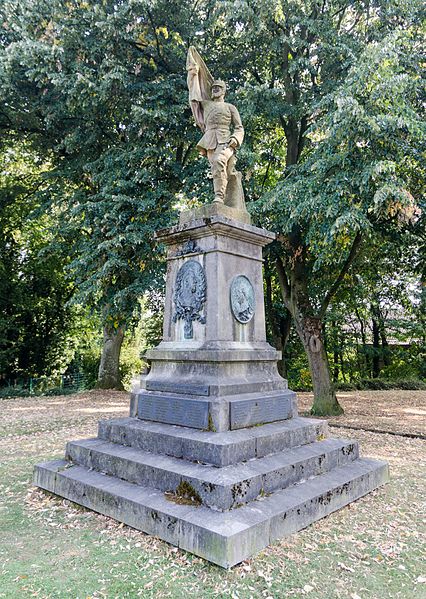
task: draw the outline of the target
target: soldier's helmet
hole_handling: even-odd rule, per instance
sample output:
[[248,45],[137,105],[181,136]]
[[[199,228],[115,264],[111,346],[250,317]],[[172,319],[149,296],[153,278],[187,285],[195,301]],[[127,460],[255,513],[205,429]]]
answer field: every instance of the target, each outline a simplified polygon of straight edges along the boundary
[[226,83],[222,80],[214,80],[212,83],[211,88],[216,87],[214,86],[222,88],[224,93],[226,92]]

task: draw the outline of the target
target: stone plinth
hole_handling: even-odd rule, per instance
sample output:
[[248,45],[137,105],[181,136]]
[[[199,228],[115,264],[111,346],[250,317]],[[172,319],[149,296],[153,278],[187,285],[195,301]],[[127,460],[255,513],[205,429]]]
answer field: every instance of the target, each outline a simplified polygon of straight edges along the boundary
[[266,342],[262,274],[262,247],[274,239],[273,233],[251,226],[247,214],[214,204],[182,216],[179,226],[158,233],[158,239],[168,247],[168,260],[163,341],[147,354],[152,370],[132,388],[130,417],[99,422],[98,438],[67,443],[65,459],[35,466],[35,485],[125,523],[227,568],[257,553],[274,540],[294,532],[344,506],[386,482],[389,471],[385,463],[360,457],[357,441],[329,438],[326,422],[298,417],[296,397],[276,371],[279,354]]
[[[242,217],[240,212],[226,206],[213,205],[198,209],[189,215],[184,213],[178,226],[157,233],[158,240],[167,246],[167,270],[163,341],[146,355],[151,364],[150,374],[133,389],[135,412],[141,419],[216,431],[225,431],[290,418],[297,414],[294,393],[287,389],[287,382],[279,376],[277,369],[278,352],[266,342],[262,268],[262,248],[275,238],[274,234],[241,221],[231,220],[230,216]],[[238,305],[232,311],[232,301]]]

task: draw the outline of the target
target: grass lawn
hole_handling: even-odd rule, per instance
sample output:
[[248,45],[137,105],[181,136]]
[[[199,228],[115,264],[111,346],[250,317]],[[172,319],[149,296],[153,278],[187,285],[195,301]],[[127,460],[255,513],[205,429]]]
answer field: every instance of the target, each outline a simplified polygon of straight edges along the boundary
[[[391,480],[389,484],[299,533],[275,543],[257,556],[228,571],[222,569],[112,520],[40,491],[31,486],[33,463],[63,457],[66,440],[96,436],[96,423],[99,418],[126,416],[128,411],[128,395],[116,392],[92,392],[73,396],[0,400],[0,598],[126,598],[130,597],[259,598],[299,597],[353,599],[426,598],[425,489],[426,440],[401,435],[342,428],[343,426],[362,427],[395,433],[425,434],[425,391],[346,392],[340,395],[346,415],[333,420],[332,435],[358,439],[363,455],[388,460],[391,470]],[[308,407],[309,394],[300,394],[302,410]]]

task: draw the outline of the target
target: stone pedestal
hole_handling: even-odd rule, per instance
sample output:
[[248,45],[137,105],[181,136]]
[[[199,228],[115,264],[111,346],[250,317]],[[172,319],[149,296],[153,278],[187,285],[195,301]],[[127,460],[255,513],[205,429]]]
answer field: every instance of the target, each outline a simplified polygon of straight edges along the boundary
[[151,364],[151,372],[133,390],[134,414],[143,419],[219,432],[286,419],[296,414],[295,394],[287,389],[287,382],[279,376],[277,369],[278,352],[266,342],[262,268],[262,248],[276,237],[272,233],[229,218],[230,208],[213,206],[205,209],[205,215],[200,209],[191,220],[184,213],[179,226],[157,233],[158,240],[167,246],[168,254],[163,340],[157,347],[146,354]]
[[279,354],[266,342],[262,274],[262,247],[274,240],[274,234],[250,225],[249,215],[226,206],[210,205],[182,215],[178,226],[157,233],[158,240],[167,246],[168,257],[163,341],[147,354],[152,370],[132,388],[130,418],[99,422],[98,438],[67,443],[65,460],[36,465],[34,484],[167,541],[227,568],[254,554],[274,540],[299,529],[362,496],[387,480],[388,472],[386,463],[360,458],[357,442],[328,438],[326,422],[298,417],[295,395],[276,371]]

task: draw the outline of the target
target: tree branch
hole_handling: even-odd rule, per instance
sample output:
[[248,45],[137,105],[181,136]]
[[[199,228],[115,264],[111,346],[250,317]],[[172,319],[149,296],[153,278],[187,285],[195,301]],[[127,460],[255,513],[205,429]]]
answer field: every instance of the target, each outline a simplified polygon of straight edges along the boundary
[[291,290],[289,281],[285,271],[284,265],[282,259],[277,255],[275,262],[279,281],[281,289],[283,300],[287,308],[289,309],[291,294]]
[[355,237],[350,251],[345,262],[342,267],[341,271],[325,296],[321,304],[320,311],[319,309],[320,318],[323,318],[326,312],[328,306],[332,298],[337,291],[343,279],[356,257],[362,240],[362,234],[358,231]]
[[159,38],[157,33],[156,26],[155,26],[151,12],[147,9],[148,18],[149,18],[154,35],[156,43],[156,48],[158,57],[161,62],[164,62],[163,57],[160,50],[160,45]]

